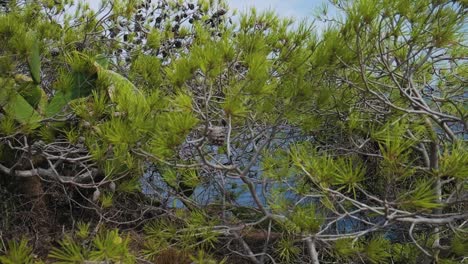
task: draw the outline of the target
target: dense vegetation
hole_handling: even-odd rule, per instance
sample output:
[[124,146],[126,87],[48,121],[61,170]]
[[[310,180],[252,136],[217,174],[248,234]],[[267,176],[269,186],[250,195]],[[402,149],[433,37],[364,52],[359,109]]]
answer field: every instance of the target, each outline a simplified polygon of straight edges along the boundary
[[468,261],[468,137],[467,81],[468,75],[467,0],[330,0],[336,14],[332,16],[321,10],[316,17],[324,25],[320,31],[311,23],[282,18],[272,12],[251,11],[238,15],[221,1],[156,1],[120,0],[106,1],[96,10],[70,0],[0,1],[0,241],[0,263],[159,263],[462,263]]

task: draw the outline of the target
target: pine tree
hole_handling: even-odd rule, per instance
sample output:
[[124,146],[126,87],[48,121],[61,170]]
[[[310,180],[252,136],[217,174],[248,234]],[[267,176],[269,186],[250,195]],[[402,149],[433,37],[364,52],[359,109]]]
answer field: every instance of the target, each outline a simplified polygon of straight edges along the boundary
[[[9,1],[0,8],[0,52],[0,196],[10,202],[0,224],[18,229],[21,217],[33,220],[28,227],[35,230],[34,223],[40,220],[53,232],[66,227],[68,231],[47,256],[58,263],[79,263],[90,260],[136,263],[144,259],[159,262],[211,263],[229,261],[235,256],[254,263],[457,263],[466,259],[468,156],[466,142],[466,1],[388,0],[331,1],[338,15],[331,17],[319,11],[317,18],[327,24],[321,33],[311,23],[282,18],[270,11],[262,12],[253,9],[239,15],[223,1],[104,1],[96,11],[83,2],[42,0],[38,1]],[[27,240],[9,243],[0,260],[33,262]],[[26,210],[15,197],[20,193],[27,202]],[[141,231],[139,239],[126,229]]]

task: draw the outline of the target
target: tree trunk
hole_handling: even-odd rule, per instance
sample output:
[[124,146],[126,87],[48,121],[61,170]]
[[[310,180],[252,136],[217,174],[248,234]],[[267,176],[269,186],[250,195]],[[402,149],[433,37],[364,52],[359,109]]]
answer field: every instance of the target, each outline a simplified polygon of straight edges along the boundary
[[[439,159],[438,155],[439,151],[439,146],[437,142],[436,143],[434,138],[434,142],[431,143],[431,153],[430,157],[431,165],[431,169],[436,172],[439,168]],[[434,263],[438,263],[439,256],[440,250],[440,237],[439,233],[440,231],[438,227],[434,227],[434,234],[435,238],[432,246],[433,252],[433,259]],[[442,202],[442,186],[440,178],[436,175],[437,178],[434,184],[434,190],[437,197],[437,202],[440,203]],[[439,208],[434,209],[434,214],[438,215],[442,214],[442,210]]]
[[311,263],[314,264],[320,264],[318,256],[318,253],[316,249],[316,245],[315,240],[314,240],[310,237],[309,236],[306,240],[307,245],[309,252],[309,254],[311,258]]
[[32,202],[32,212],[38,213],[42,215],[47,212],[47,208],[43,188],[41,180],[38,176],[32,176],[34,177],[20,178],[16,179],[17,188],[20,194],[24,195],[24,197]]

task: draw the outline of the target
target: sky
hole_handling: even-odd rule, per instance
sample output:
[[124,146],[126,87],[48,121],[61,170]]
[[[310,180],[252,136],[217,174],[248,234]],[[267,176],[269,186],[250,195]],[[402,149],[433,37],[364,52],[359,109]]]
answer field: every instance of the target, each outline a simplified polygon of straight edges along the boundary
[[289,17],[293,17],[298,20],[309,17],[312,17],[314,13],[314,10],[320,7],[324,4],[329,2],[325,0],[228,0],[229,5],[231,8],[235,8],[241,11],[246,11],[252,6],[256,7],[258,11],[259,10],[265,10],[272,9],[277,13],[282,16]]
[[[329,2],[326,0],[227,0],[228,3],[231,9],[236,9],[241,12],[249,10],[252,6],[257,8],[259,11],[271,9],[275,11],[280,15],[286,17],[294,17],[297,21],[308,17],[312,17],[315,9]],[[96,8],[99,6],[100,0],[84,0],[90,3],[92,7]]]

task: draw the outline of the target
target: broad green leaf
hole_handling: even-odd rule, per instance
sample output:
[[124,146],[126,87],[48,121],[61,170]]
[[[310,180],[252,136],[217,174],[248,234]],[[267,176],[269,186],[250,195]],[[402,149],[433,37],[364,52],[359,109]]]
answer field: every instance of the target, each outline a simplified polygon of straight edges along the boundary
[[105,55],[101,54],[96,56],[96,63],[100,65],[102,68],[107,69],[109,64],[109,60],[108,59]]
[[[32,106],[19,94],[15,91],[10,91],[8,99],[3,107],[5,111],[17,121],[22,124],[26,124],[31,125],[31,128],[37,128],[39,125],[39,121],[42,119],[38,112],[34,110]],[[6,91],[2,91],[0,94],[1,99],[6,97]]]
[[137,92],[138,90],[128,79],[121,75],[111,70],[107,70],[97,63],[94,63],[98,73],[98,79],[103,82],[107,84],[109,88],[108,92],[111,99],[114,102],[117,98],[117,94],[128,94],[128,92]]
[[96,76],[94,74],[79,72],[74,72],[73,75],[73,85],[70,90],[71,94],[71,99],[77,99],[75,98],[85,97],[91,94],[91,91],[95,88],[94,84],[96,80]]
[[47,117],[51,117],[56,114],[58,113],[67,105],[71,98],[69,94],[65,94],[61,92],[57,92],[55,95],[46,107],[45,110],[45,116]]
[[66,57],[67,62],[71,69],[71,72],[67,73],[65,77],[69,79],[65,85],[64,89],[70,93],[72,99],[83,97],[90,95],[92,90],[96,88],[97,72],[97,66],[101,67],[94,59],[83,53],[77,52],[73,52]]
[[25,83],[27,84],[23,84],[20,88],[18,92],[33,108],[37,108],[41,102],[43,98],[43,93],[45,96],[44,92],[39,86],[32,83]]

